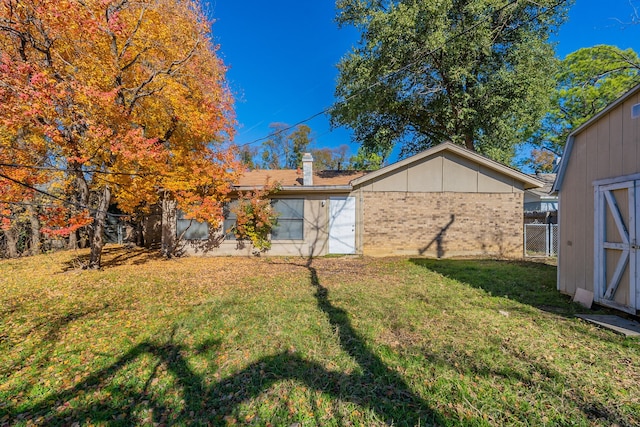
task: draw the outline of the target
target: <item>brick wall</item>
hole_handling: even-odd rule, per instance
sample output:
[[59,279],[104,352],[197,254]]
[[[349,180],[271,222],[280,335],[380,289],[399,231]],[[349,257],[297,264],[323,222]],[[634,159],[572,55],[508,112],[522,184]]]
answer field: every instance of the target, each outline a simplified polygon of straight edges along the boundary
[[523,257],[523,193],[415,193],[393,192],[363,192],[363,251],[365,255],[411,254],[438,257],[472,256]]

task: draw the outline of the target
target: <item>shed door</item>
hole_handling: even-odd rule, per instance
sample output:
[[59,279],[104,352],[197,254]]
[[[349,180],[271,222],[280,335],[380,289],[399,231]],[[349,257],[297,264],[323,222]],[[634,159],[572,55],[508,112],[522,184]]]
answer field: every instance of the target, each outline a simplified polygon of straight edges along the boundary
[[353,254],[356,252],[355,241],[355,220],[356,216],[355,207],[355,197],[331,197],[329,205],[329,253],[334,254]]
[[640,302],[637,269],[639,264],[638,233],[637,215],[640,211],[637,204],[640,199],[636,197],[636,189],[640,187],[640,181],[628,181],[620,183],[597,186],[595,190],[595,231],[594,300],[600,304],[635,314]]

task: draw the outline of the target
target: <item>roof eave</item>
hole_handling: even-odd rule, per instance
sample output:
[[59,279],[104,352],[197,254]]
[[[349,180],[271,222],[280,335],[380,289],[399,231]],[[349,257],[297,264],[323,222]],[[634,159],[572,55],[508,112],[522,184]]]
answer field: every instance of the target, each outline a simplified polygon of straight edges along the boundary
[[570,133],[565,144],[558,173],[552,189],[553,194],[560,191],[565,175],[565,171],[569,161],[576,135],[592,125],[602,117],[621,104],[625,102],[639,90],[640,90],[640,83],[629,90],[605,108]]
[[[278,193],[347,193],[352,191],[353,187],[350,185],[320,185],[316,186],[283,186],[279,188]],[[261,188],[263,186],[234,186],[234,191],[250,191]]]
[[471,159],[488,168],[522,182],[525,190],[543,187],[544,182],[504,165],[470,150],[459,146],[451,142],[445,142],[408,158],[365,175],[350,182],[354,187],[408,165],[415,162],[443,151],[447,150],[466,158]]

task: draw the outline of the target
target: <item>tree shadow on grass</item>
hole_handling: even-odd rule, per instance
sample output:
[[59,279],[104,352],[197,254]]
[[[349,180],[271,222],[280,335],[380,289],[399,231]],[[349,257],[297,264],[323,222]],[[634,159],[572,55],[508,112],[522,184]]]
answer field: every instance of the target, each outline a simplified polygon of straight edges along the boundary
[[[347,312],[331,304],[328,289],[322,285],[310,258],[307,263],[299,266],[308,270],[318,308],[324,313],[337,334],[340,346],[361,367],[357,372],[347,373],[330,370],[318,363],[307,360],[292,352],[284,352],[261,358],[233,375],[211,384],[209,378],[195,372],[184,356],[189,349],[174,342],[175,327],[166,343],[146,341],[135,346],[111,365],[95,372],[71,388],[48,396],[36,403],[25,407],[0,406],[0,425],[4,420],[21,421],[42,419],[47,425],[64,425],[74,423],[106,423],[112,425],[130,425],[143,423],[223,425],[240,414],[240,405],[265,393],[274,385],[282,381],[293,380],[304,385],[311,390],[325,394],[345,402],[350,402],[372,411],[381,420],[389,425],[444,425],[444,418],[409,387],[405,380],[368,347],[363,338],[351,325]],[[171,373],[184,403],[178,411],[160,399],[156,398],[150,388],[161,366]],[[155,362],[148,377],[132,385],[114,383],[115,377],[129,366],[150,355]],[[109,388],[111,395],[109,399],[78,406],[69,405],[73,399]],[[220,341],[209,341],[197,347],[197,352],[215,352],[220,345]],[[323,424],[316,410],[315,419],[317,424]],[[343,425],[342,421],[334,419],[336,425]],[[266,420],[254,420],[260,424]]]
[[[562,400],[571,401],[575,407],[584,414],[586,418],[600,425],[612,425],[623,426],[630,425],[626,416],[614,405],[608,407],[591,394],[583,392],[594,386],[587,380],[568,377],[558,370],[553,363],[540,358],[539,355],[526,352],[518,344],[510,343],[499,336],[490,338],[496,346],[500,346],[503,352],[519,362],[519,366],[514,366],[510,363],[489,365],[479,362],[476,357],[457,358],[454,363],[451,359],[441,353],[436,353],[425,350],[423,354],[429,365],[455,369],[460,375],[477,376],[483,378],[490,378],[503,384],[520,382],[522,386],[547,396],[556,396]],[[492,420],[492,424],[497,424],[496,420]]]
[[536,308],[566,317],[572,316],[578,312],[588,311],[571,302],[569,297],[560,293],[556,288],[556,266],[533,262],[508,260],[465,260],[412,258],[410,262],[454,280],[485,291],[491,295],[499,297],[505,297]]
[[[519,382],[528,388],[540,390],[545,394],[570,401],[589,419],[607,425],[628,425],[628,419],[617,407],[606,407],[596,396],[582,392],[594,386],[589,380],[565,375],[554,362],[542,357],[537,352],[524,348],[516,342],[510,342],[509,337],[498,335],[486,337],[493,348],[498,348],[514,363],[487,363],[475,355],[434,353],[425,348],[422,353],[431,366],[443,366],[456,369],[460,374],[490,378],[498,378],[505,382]],[[535,262],[520,261],[410,259],[410,262],[477,289],[481,289],[494,296],[505,297],[559,316],[572,317],[574,313],[588,310],[571,302],[569,297],[556,290],[556,267]],[[595,340],[606,341],[619,346],[620,340],[612,334],[609,338],[593,334],[589,331],[580,332]],[[581,339],[574,338],[578,343]]]
[[[55,344],[59,339],[65,328],[71,323],[102,312],[108,309],[110,304],[106,303],[97,307],[77,307],[70,311],[62,313],[43,313],[41,319],[32,326],[13,338],[16,342],[11,342],[8,335],[6,339],[9,345],[17,345],[21,344],[25,346],[24,341],[27,337],[35,335],[42,338],[34,341],[32,345],[32,351],[22,351],[20,358],[5,366],[0,367],[0,376],[9,378],[16,372],[28,366],[27,359],[32,363],[36,362],[43,363],[49,360]],[[5,317],[0,313],[0,318]]]
[[[140,248],[136,247],[131,248],[124,246],[111,246],[103,249],[101,267],[102,269],[115,267],[129,264],[136,265],[141,265],[153,260],[162,259],[162,255],[157,250]],[[89,263],[90,255],[89,253],[77,256],[66,262],[62,270],[65,272],[81,268],[86,268]]]

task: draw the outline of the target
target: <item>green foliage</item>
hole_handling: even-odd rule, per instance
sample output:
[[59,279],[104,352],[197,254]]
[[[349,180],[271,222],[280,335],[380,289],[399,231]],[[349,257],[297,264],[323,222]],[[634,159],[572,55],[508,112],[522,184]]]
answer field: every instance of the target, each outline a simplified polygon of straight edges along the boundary
[[552,106],[545,119],[542,130],[538,136],[538,143],[560,155],[569,133],[596,114],[635,85],[640,83],[640,59],[637,53],[631,49],[623,50],[615,46],[605,45],[597,45],[592,47],[580,49],[570,54],[561,62],[559,71],[556,75],[557,86],[552,96]]
[[348,156],[349,146],[344,144],[334,148],[310,148],[313,142],[312,130],[308,125],[302,124],[289,130],[290,126],[284,123],[273,123],[269,125],[272,131],[270,137],[264,142],[258,151],[242,152],[244,164],[253,164],[252,159],[256,154],[260,161],[260,166],[264,169],[296,169],[302,167],[302,157],[305,152],[310,152],[314,160],[314,170],[331,170],[346,169],[350,168]]
[[343,144],[332,149],[328,148],[312,149],[310,151],[314,160],[314,169],[319,170],[337,170],[342,169],[342,170],[351,168],[351,167],[347,158],[347,154],[349,150],[349,145]]
[[271,123],[269,126],[272,131],[270,137],[262,145],[259,156],[261,160],[261,167],[264,169],[295,169],[301,166],[301,162],[303,154],[312,142],[311,128],[304,124],[299,125],[292,129],[289,129],[289,125],[285,123]]
[[236,217],[236,223],[231,230],[239,241],[250,241],[255,249],[259,252],[263,252],[271,248],[271,242],[269,238],[272,229],[277,223],[277,215],[272,206],[270,196],[276,193],[279,189],[278,185],[271,184],[267,183],[263,188],[244,193],[240,193],[236,202],[232,210]]
[[271,123],[268,128],[272,129],[271,137],[263,142],[262,146],[262,150],[260,154],[261,166],[264,169],[281,169],[283,162],[283,149],[285,141],[285,136],[284,129],[288,126],[283,123]]
[[302,166],[302,160],[303,154],[311,142],[311,128],[304,124],[302,124],[297,126],[293,132],[288,136],[289,142],[289,148],[287,154],[286,168],[294,169]]
[[385,156],[376,152],[367,151],[362,145],[358,151],[356,155],[352,156],[350,160],[350,167],[355,170],[376,170],[382,167],[384,162]]
[[238,152],[238,156],[239,160],[247,169],[251,170],[256,169],[257,165],[254,159],[257,153],[257,149],[247,145],[239,148]]
[[503,0],[388,1],[338,0],[338,24],[354,26],[362,31],[360,44],[340,61],[336,95],[339,100],[332,110],[332,123],[337,126],[346,125],[354,130],[355,138],[372,152],[387,151],[397,144],[402,146],[401,155],[408,155],[449,140],[504,162],[509,161],[514,153],[514,145],[528,138],[547,110],[555,66],[553,47],[548,40],[550,34],[564,19],[568,5],[548,0],[536,2],[507,2]]

